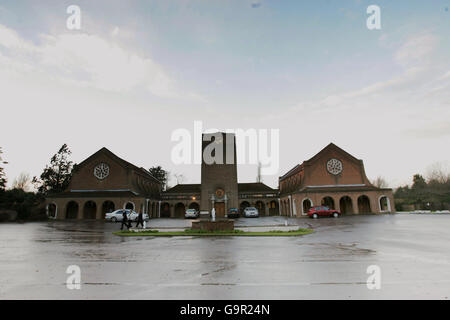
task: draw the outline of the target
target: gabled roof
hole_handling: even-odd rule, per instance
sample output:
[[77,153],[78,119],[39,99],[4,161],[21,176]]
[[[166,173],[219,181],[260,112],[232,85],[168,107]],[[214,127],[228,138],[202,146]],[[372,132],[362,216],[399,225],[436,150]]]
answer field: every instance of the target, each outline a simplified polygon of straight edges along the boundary
[[[275,193],[279,191],[268,186],[263,183],[238,183],[238,193],[257,193],[266,192]],[[201,193],[201,184],[179,184],[165,191],[164,193],[174,194],[175,193],[186,194]]]
[[201,185],[199,184],[178,184],[173,187],[165,191],[164,193],[185,193],[189,194],[196,193],[200,193],[201,191]]
[[258,182],[254,183],[238,183],[238,192],[241,193],[248,193],[267,192],[275,193],[279,191],[268,186],[263,183],[259,183]]
[[99,150],[80,163],[76,165],[76,167],[80,167],[91,161],[92,159],[96,157],[100,154],[105,154],[122,165],[122,166],[136,170],[138,172],[160,184],[162,184],[162,182],[157,179],[153,176],[151,175],[149,171],[141,167],[138,167],[131,163],[119,157],[113,153],[105,147],[104,147]]
[[107,198],[116,197],[136,197],[140,195],[132,190],[126,189],[122,190],[72,190],[54,194],[49,195],[48,198],[76,198],[85,197],[89,198],[98,197],[109,197]]
[[279,181],[281,181],[292,175],[297,173],[298,172],[304,169],[304,161],[302,164],[298,164],[291,169],[286,173],[283,176],[279,177]]
[[281,181],[294,174],[304,169],[305,166],[319,158],[326,152],[331,149],[337,150],[337,151],[341,153],[348,158],[349,158],[354,161],[357,162],[361,161],[333,143],[329,143],[329,144],[311,158],[302,162],[302,163],[295,166],[282,176],[278,179]]
[[344,155],[349,158],[357,162],[360,161],[360,160],[356,158],[352,155],[347,152],[333,143],[330,143],[315,155],[311,158],[303,162],[306,163],[313,161],[318,158],[324,153],[331,149],[332,149],[336,150]]

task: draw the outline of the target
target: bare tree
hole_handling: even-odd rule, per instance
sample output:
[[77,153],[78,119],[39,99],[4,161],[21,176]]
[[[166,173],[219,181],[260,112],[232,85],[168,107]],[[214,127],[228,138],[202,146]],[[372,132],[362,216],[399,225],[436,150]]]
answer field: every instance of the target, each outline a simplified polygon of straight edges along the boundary
[[388,187],[388,185],[386,181],[382,176],[378,176],[372,183],[375,187],[380,188],[384,188]]
[[444,163],[440,162],[436,162],[429,166],[427,169],[426,177],[428,182],[437,182],[442,184],[448,182],[450,179],[450,173],[448,167]]
[[177,184],[182,184],[185,179],[185,176],[182,174],[174,174],[174,176],[177,182]]
[[22,172],[18,177],[14,179],[12,186],[13,189],[20,189],[24,191],[29,191],[31,188],[31,177],[28,173]]

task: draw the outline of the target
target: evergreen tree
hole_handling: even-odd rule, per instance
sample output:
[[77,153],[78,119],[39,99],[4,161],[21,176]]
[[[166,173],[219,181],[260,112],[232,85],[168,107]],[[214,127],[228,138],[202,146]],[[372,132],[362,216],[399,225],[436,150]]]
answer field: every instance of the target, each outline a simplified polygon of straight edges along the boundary
[[426,181],[425,180],[422,175],[418,174],[415,174],[413,177],[413,183],[412,188],[415,189],[424,189],[427,185]]
[[150,167],[149,171],[152,176],[161,182],[164,188],[168,187],[167,186],[168,178],[168,172],[161,168],[163,167],[160,166]]
[[[4,168],[0,166],[0,190],[5,190],[7,181],[6,176],[4,172]],[[2,155],[2,150],[0,146],[0,165],[5,164],[7,164],[7,162],[2,160],[1,153]]]

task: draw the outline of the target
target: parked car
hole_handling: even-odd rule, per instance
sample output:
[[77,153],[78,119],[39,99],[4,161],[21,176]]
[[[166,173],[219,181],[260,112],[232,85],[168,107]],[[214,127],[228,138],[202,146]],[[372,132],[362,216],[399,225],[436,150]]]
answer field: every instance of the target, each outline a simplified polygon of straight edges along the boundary
[[[121,209],[117,210],[114,210],[116,211],[110,213],[106,213],[105,218],[105,220],[113,222],[121,222],[123,218],[123,212],[125,211],[127,212],[127,216],[130,221],[136,221],[138,217],[138,213],[132,210],[128,209]],[[148,221],[150,219],[149,218],[148,214],[144,213],[143,216],[144,221]]]
[[331,216],[336,218],[340,216],[340,212],[336,210],[330,208],[326,206],[317,206],[310,208],[310,210],[308,212],[308,216],[312,218],[316,219],[321,216]]
[[257,208],[253,207],[246,207],[244,210],[244,216],[247,217],[259,217],[259,213]]
[[185,218],[198,218],[199,216],[199,211],[198,211],[195,209],[187,209],[185,212]]
[[240,216],[240,214],[239,209],[235,208],[230,208],[228,211],[227,217],[230,218],[239,218]]

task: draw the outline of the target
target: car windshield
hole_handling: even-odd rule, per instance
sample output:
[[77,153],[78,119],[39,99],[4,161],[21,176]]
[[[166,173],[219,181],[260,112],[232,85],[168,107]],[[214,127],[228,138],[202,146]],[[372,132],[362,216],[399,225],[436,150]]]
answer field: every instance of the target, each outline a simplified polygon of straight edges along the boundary
[[197,211],[194,209],[189,209],[185,211],[188,212],[189,212],[189,213]]
[[247,210],[256,210],[256,208],[254,207],[248,207]]

